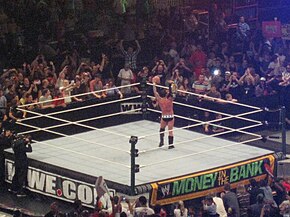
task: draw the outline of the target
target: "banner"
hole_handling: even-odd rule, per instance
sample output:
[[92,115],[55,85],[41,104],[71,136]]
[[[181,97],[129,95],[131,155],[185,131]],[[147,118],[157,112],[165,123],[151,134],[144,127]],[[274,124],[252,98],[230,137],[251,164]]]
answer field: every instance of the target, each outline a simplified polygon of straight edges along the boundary
[[[29,166],[27,177],[28,181],[28,185],[27,187],[30,191],[69,202],[73,202],[77,199],[81,200],[83,205],[87,207],[93,208],[96,202],[96,198],[98,195],[95,189],[95,185],[66,177],[56,174],[52,173]],[[5,166],[6,172],[5,177],[6,181],[11,183],[14,173],[14,162],[8,159],[5,159]],[[115,193],[114,189],[109,189],[112,197]]]
[[249,179],[254,178],[257,180],[261,180],[266,178],[271,168],[273,172],[275,164],[275,157],[271,155],[266,156],[223,167],[212,170],[196,173],[182,177],[167,180],[160,182],[154,183],[152,184],[151,201],[151,205],[159,204],[162,205],[170,204],[176,202],[180,200],[188,200],[197,198],[202,197],[207,195],[211,192],[222,192],[224,184],[231,183],[234,188],[240,183],[247,184],[249,183]]
[[269,38],[282,37],[281,24],[281,22],[279,21],[266,21],[262,22],[262,28],[263,36],[267,38]]

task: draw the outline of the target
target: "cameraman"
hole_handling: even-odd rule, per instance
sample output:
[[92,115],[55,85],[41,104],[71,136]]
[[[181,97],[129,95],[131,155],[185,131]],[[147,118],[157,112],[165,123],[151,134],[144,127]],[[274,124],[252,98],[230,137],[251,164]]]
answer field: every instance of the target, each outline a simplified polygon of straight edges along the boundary
[[14,152],[15,158],[15,173],[13,177],[12,182],[11,191],[16,193],[17,197],[24,197],[26,196],[24,192],[23,191],[23,187],[26,183],[27,179],[28,163],[27,152],[32,152],[31,141],[31,137],[29,136],[19,136],[17,135],[12,142],[12,147]]
[[4,150],[11,147],[12,137],[12,132],[10,128],[6,128],[0,136],[0,191],[4,191],[5,183],[5,161]]

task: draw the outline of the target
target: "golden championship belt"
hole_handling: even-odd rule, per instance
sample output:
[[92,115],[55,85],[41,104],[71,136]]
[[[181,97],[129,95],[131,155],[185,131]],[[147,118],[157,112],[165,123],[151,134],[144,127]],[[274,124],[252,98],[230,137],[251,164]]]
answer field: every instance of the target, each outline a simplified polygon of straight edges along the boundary
[[175,82],[174,81],[171,85],[172,96],[175,97],[176,97],[177,91],[177,86]]

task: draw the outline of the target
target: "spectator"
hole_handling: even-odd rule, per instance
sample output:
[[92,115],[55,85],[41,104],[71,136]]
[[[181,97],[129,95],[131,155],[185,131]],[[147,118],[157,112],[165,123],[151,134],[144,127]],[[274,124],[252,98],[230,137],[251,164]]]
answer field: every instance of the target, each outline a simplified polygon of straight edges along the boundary
[[283,184],[284,180],[281,178],[276,178],[278,179],[274,179],[273,185],[273,189],[276,193],[275,197],[274,195],[274,200],[275,200],[277,205],[281,204],[285,199],[286,201],[286,196],[288,195],[287,191],[288,192]]
[[266,84],[276,93],[280,93],[281,89],[282,91],[282,86],[278,85],[282,82],[282,75],[280,74],[278,75],[277,75],[266,81]]
[[174,217],[187,217],[188,215],[188,210],[189,209],[185,208],[183,201],[179,201],[175,209],[174,210]]
[[283,185],[287,193],[289,194],[290,190],[290,177],[285,177],[283,181],[282,180],[282,185]]
[[241,184],[242,185],[238,185],[237,190],[237,198],[239,203],[240,211],[240,217],[248,217],[248,208],[250,205],[250,195],[246,190],[245,186]]
[[189,79],[185,77],[182,82],[178,88],[180,91],[178,93],[179,96],[183,97],[187,97],[188,95],[188,94],[183,92],[183,91],[190,92],[191,92],[191,88],[189,83]]
[[8,92],[9,93],[5,94],[5,97],[7,101],[7,106],[10,107],[12,103],[13,99],[14,100],[18,101],[19,99],[19,98],[16,93],[15,89],[15,85],[9,85],[7,88]]
[[227,101],[236,102],[237,102],[237,100],[233,98],[233,96],[229,93],[227,94],[226,94],[225,98]]
[[281,216],[286,217],[290,215],[290,201],[288,200],[286,200],[282,202],[279,207],[280,211],[280,215],[283,215]]
[[154,206],[154,211],[155,215],[159,216],[160,217],[166,217],[167,215],[166,211],[163,209],[161,205],[158,204]]
[[175,83],[175,86],[176,84],[178,88],[181,84],[183,80],[183,78],[178,69],[175,69],[172,73],[172,75],[170,79],[171,80]]
[[225,76],[223,80],[220,84],[220,86],[219,90],[221,94],[222,98],[225,98],[226,94],[230,93],[229,92],[229,87],[230,87],[229,85],[231,76],[231,72],[230,71],[226,71],[225,74]]
[[[133,73],[130,68],[129,64],[125,64],[125,67],[119,71],[118,78],[119,78],[121,82],[121,86],[123,86],[131,84],[131,80],[132,81],[134,77]],[[131,92],[131,87],[123,87],[121,90],[122,94],[130,94]]]
[[99,77],[95,77],[95,79],[91,80],[90,83],[90,93],[91,91],[93,95],[98,99],[106,97],[105,92],[101,90],[105,89],[103,88],[103,84],[100,78]]
[[101,77],[105,82],[109,79],[112,79],[114,77],[112,71],[112,64],[109,60],[108,56],[106,54],[102,53],[102,58],[99,70],[100,70],[101,76]]
[[248,210],[249,217],[261,217],[262,207],[263,209],[264,203],[264,198],[263,194],[258,194],[256,199],[256,203],[251,205]]
[[58,79],[57,79],[55,87],[58,88],[62,87],[63,85],[64,80],[65,80],[67,69],[69,67],[66,66],[60,73]]
[[190,62],[193,66],[193,69],[195,78],[199,78],[199,76],[201,73],[201,69],[205,67],[206,66],[207,58],[206,54],[205,53],[202,49],[202,47],[201,45],[197,45],[197,49],[193,52],[190,58]]
[[217,215],[218,213],[220,217],[227,217],[227,212],[226,212],[222,198],[218,197],[215,193],[211,195],[214,197],[212,197],[214,202],[216,205],[216,209]]
[[105,95],[108,97],[112,97],[117,95],[121,98],[123,98],[123,94],[121,92],[115,85],[113,80],[111,79],[109,79],[107,84],[106,84],[104,88],[105,90]]
[[52,97],[50,91],[48,89],[44,89],[42,92],[42,96],[39,98],[40,106],[41,109],[52,108],[56,107],[55,106],[52,101]]
[[[25,96],[24,100],[21,101],[20,99],[21,106],[22,105],[28,105],[26,106],[25,106],[25,110],[31,110],[30,111],[36,108],[36,105],[32,103],[36,103],[35,99],[34,101],[32,95],[26,92],[24,95]],[[27,116],[27,112],[25,111],[23,113],[23,118],[26,118]]]
[[220,121],[218,120],[222,119],[222,115],[220,114],[216,114],[215,116],[215,120],[217,120],[215,123],[214,121],[214,126],[213,124],[211,131],[212,129],[212,133],[217,133],[224,132],[225,130],[222,126],[222,121]]
[[71,98],[75,101],[80,102],[87,98],[85,95],[81,96],[74,96],[76,95],[83,94],[87,92],[85,88],[85,86],[82,82],[81,84],[81,80],[79,76],[76,76],[75,81],[75,85],[73,90],[72,91],[73,98]]
[[7,100],[5,96],[3,94],[3,89],[0,88],[0,109],[1,115],[2,117],[5,113],[6,115],[7,104]]
[[242,91],[241,84],[239,80],[239,76],[237,72],[233,72],[230,78],[230,82],[228,84],[227,89],[228,89],[230,94],[236,99],[239,100],[242,96]]
[[133,71],[137,69],[137,57],[139,53],[141,50],[140,44],[139,44],[138,40],[135,40],[136,46],[137,44],[137,48],[134,52],[134,49],[132,47],[128,47],[127,52],[124,48],[123,44],[123,40],[121,40],[121,42],[120,47],[123,54],[125,58],[125,65],[129,65],[129,66]]
[[264,198],[264,193],[262,189],[259,188],[259,186],[258,182],[254,179],[251,179],[249,180],[250,184],[248,188],[248,192],[250,193],[250,204],[256,204],[257,200],[258,193],[259,194],[261,194]]
[[244,74],[239,80],[239,83],[243,89],[243,90],[242,94],[243,98],[248,98],[246,99],[253,97],[255,93],[255,91],[256,79],[260,79],[258,78],[254,78],[254,69],[252,68],[247,68],[247,69]]
[[133,210],[133,216],[140,217],[148,215],[152,215],[154,214],[154,210],[147,206],[147,201],[146,197],[142,196],[141,196],[137,199],[135,208]]
[[273,198],[272,190],[270,186],[268,184],[266,180],[262,180],[260,183],[260,189],[263,190],[264,196],[264,202],[266,202],[273,203],[276,208],[277,206],[277,205]]
[[225,191],[222,195],[222,197],[224,204],[226,210],[228,214],[228,216],[235,217],[239,217],[240,215],[240,210],[239,205],[236,194],[233,192],[231,192],[230,184],[228,183],[224,185],[224,191]]
[[260,82],[256,85],[255,90],[255,96],[257,97],[266,96],[270,95],[272,91],[271,90],[269,86],[268,86],[266,82],[266,78],[265,77],[261,77],[260,80]]
[[215,69],[213,73],[213,75],[211,81],[211,85],[213,85],[219,90],[224,79],[223,78],[221,75],[221,70],[219,69]]
[[217,213],[217,208],[215,203],[212,197],[210,196],[208,196],[205,198],[206,199],[202,201],[203,205],[203,210],[205,214],[204,216],[211,217],[215,217],[220,216]]
[[269,74],[270,76],[274,76],[279,74],[280,67],[282,66],[279,60],[277,55],[274,55],[271,60],[271,61],[268,66],[268,72],[270,72]]
[[[214,85],[213,84],[210,88],[209,92],[208,92],[204,95],[208,97],[206,97],[204,98],[211,101],[215,101],[216,98],[217,99],[221,99],[221,95],[220,92],[217,91],[217,87]],[[209,97],[211,98],[206,98]],[[215,99],[213,99],[214,97]]]
[[199,74],[198,80],[193,83],[192,87],[193,91],[197,94],[204,94],[208,91],[210,90],[210,83],[207,81],[205,81],[205,76],[201,74],[200,76]]
[[59,88],[61,95],[64,99],[64,103],[67,104],[71,103],[72,101],[71,97],[71,93],[73,89],[75,84],[73,80],[70,84],[68,80],[64,80],[63,82],[63,86],[62,86]]
[[238,38],[242,41],[244,41],[248,39],[249,35],[250,28],[249,26],[245,21],[245,19],[242,15],[239,20],[238,26],[237,33]]
[[186,63],[185,59],[181,58],[180,58],[178,63],[177,63],[173,69],[173,71],[176,69],[178,69],[180,73],[180,75],[184,76],[182,77],[190,78],[192,75],[191,69],[186,65]]
[[153,75],[151,76],[159,76],[160,78],[160,83],[161,85],[165,85],[166,79],[167,67],[164,62],[163,60],[158,60],[157,62],[156,60],[156,65],[153,67],[152,72]]

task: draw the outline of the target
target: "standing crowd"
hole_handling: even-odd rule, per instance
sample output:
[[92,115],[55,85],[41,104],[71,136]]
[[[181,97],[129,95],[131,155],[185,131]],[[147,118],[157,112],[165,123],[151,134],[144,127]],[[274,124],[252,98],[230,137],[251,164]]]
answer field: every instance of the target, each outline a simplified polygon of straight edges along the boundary
[[[153,77],[159,76],[161,85],[167,85],[173,81],[179,91],[176,96],[190,101],[189,93],[199,94],[203,96],[231,101],[241,101],[245,102],[249,99],[277,94],[281,95],[281,103],[285,105],[289,112],[290,64],[290,43],[279,38],[264,38],[259,28],[250,28],[243,16],[238,19],[235,33],[228,32],[226,20],[221,13],[210,14],[212,30],[210,39],[209,33],[195,29],[187,29],[178,8],[171,10],[161,9],[151,13],[135,14],[130,10],[122,15],[110,5],[112,1],[99,1],[103,4],[100,9],[95,1],[83,0],[75,1],[74,7],[67,1],[56,0],[44,1],[22,0],[1,1],[0,12],[0,111],[2,127],[9,123],[13,123],[27,117],[28,113],[18,111],[16,107],[23,106],[27,110],[63,107],[89,99],[101,99],[111,97],[123,98],[128,95],[141,92],[137,86],[131,87],[127,85],[146,80],[151,83]],[[214,194],[204,198],[200,215],[208,216],[287,216],[289,212],[289,179],[272,182],[276,192],[276,197],[272,198],[272,191],[266,182],[252,183],[249,187],[239,186],[236,193],[231,192],[230,186],[226,184],[221,199]],[[166,216],[166,212],[158,205],[154,209],[148,208],[146,198],[139,198],[136,209],[128,205],[128,212],[122,212],[120,199],[115,199],[113,213],[123,217],[130,215],[139,216],[149,215]],[[194,216],[194,209],[181,201],[177,205],[173,212],[175,216]],[[89,214],[80,209],[81,205],[76,203],[77,216],[88,216]],[[98,206],[96,212],[91,216],[107,216]],[[290,125],[290,116],[285,120]],[[211,130],[204,126],[205,132]],[[57,210],[53,204],[52,211]]]

